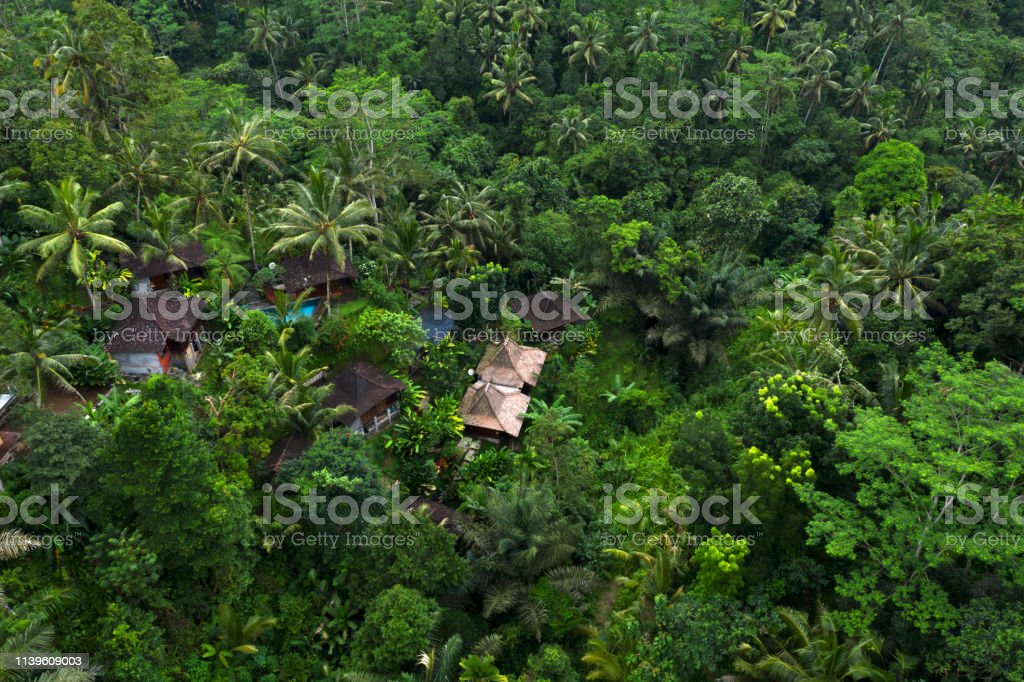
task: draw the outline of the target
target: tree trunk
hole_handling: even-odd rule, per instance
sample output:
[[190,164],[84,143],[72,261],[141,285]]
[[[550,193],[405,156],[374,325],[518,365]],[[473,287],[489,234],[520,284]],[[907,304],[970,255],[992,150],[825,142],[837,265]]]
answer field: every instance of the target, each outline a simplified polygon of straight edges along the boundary
[[255,245],[255,241],[253,221],[250,205],[249,191],[248,187],[247,174],[243,167],[242,175],[243,179],[243,193],[248,225],[248,229],[250,238],[252,264],[254,268],[258,266]]
[[872,86],[876,83],[888,54],[892,44],[895,37],[895,33],[890,39],[884,52],[879,65],[875,72],[872,82]]
[[989,188],[989,192],[991,192],[995,186],[1000,176],[1002,171],[1005,166],[1000,166]]
[[330,254],[325,252],[325,263],[326,277],[325,281],[326,293],[325,302],[326,306],[327,316],[330,317],[331,311],[331,301],[330,274],[331,257]]
[[280,80],[279,77],[278,71],[276,66],[276,62],[273,56],[272,52],[268,47],[267,53],[271,63],[273,72],[274,73],[275,83]]
[[36,406],[42,409],[43,403],[44,384],[43,380],[41,367],[36,366],[37,386]]

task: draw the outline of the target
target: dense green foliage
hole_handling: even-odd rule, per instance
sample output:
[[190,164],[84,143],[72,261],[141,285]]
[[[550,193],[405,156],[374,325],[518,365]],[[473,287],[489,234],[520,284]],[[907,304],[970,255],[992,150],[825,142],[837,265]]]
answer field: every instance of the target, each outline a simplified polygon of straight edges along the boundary
[[[0,425],[23,439],[2,467],[0,653],[88,652],[107,680],[501,682],[906,679],[1024,680],[1024,549],[1019,491],[1024,464],[1024,160],[1016,95],[1024,85],[1024,7],[1018,2],[883,0],[703,0],[699,2],[592,0],[0,0],[0,391],[19,398]],[[169,287],[191,297],[202,317],[198,364],[177,344],[166,373],[137,382],[109,342],[131,286]],[[529,395],[518,437],[483,442],[460,404],[488,341],[509,335],[548,353]],[[356,361],[371,363],[405,387],[359,413],[332,400],[337,374]],[[540,335],[508,305],[545,289],[573,299],[584,319]],[[448,309],[455,335],[437,340],[423,322]],[[68,674],[10,679],[95,679],[96,670]],[[141,279],[160,263],[174,271]],[[192,264],[197,240],[207,260]]]

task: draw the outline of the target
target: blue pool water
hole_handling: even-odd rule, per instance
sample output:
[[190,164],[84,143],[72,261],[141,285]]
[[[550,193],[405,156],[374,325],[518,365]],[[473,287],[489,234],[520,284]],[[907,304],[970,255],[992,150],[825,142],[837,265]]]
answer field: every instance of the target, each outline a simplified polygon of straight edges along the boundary
[[[321,299],[315,298],[305,300],[300,307],[295,310],[293,314],[309,318],[313,318]],[[263,312],[273,319],[278,320],[278,314],[276,308],[270,306],[268,307],[251,308]]]

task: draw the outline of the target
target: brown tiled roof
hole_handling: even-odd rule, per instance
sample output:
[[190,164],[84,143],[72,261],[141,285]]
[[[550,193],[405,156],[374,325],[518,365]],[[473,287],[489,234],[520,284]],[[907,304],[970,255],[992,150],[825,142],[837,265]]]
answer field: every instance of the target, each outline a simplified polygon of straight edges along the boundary
[[[328,262],[327,254],[318,251],[311,260],[308,254],[290,257],[276,263],[276,266],[284,268],[283,283],[283,288],[286,292],[294,294],[309,288],[324,284],[328,280],[326,275]],[[331,282],[347,279],[354,279],[359,275],[350,260],[346,259],[344,270],[334,259],[329,260]]]
[[501,344],[493,343],[488,346],[476,369],[477,376],[483,381],[519,389],[526,385],[535,386],[547,356],[545,351],[517,344],[507,337]]
[[[140,255],[128,254],[122,254],[119,258],[121,266],[130,270],[138,278],[148,278],[186,271],[179,263],[172,263],[162,259],[144,263]],[[207,255],[201,244],[197,241],[185,246],[181,251],[177,253],[178,257],[186,263],[188,269],[202,266],[207,261]],[[142,254],[143,245],[138,245],[134,248],[135,254]]]
[[584,320],[582,313],[574,306],[570,300],[558,293],[551,291],[542,291],[537,293],[530,299],[528,309],[515,312],[522,318],[529,322],[534,330],[542,333],[558,329]]
[[424,511],[431,521],[440,526],[459,536],[463,535],[470,522],[469,516],[440,502],[425,497],[415,496],[410,508],[415,511]]
[[168,341],[185,342],[188,338],[188,334],[196,328],[198,319],[192,306],[184,295],[176,291],[164,291],[132,296],[129,305],[130,315],[117,323],[106,346],[107,350],[112,353],[143,353],[163,351]]
[[524,422],[523,414],[527,411],[531,398],[515,388],[478,381],[468,388],[460,405],[460,409],[465,425],[506,433],[517,438]]
[[21,440],[21,434],[16,432],[0,431],[0,465],[6,464],[13,460],[16,456],[15,449]]
[[385,373],[376,367],[364,361],[357,361],[352,366],[332,377],[333,388],[324,403],[324,407],[336,407],[342,405],[349,405],[356,408],[358,415],[362,416],[377,404],[406,388],[405,383]]
[[267,464],[270,470],[276,473],[280,467],[285,461],[297,458],[303,453],[312,445],[313,441],[306,436],[299,434],[291,434],[274,442],[271,446]]

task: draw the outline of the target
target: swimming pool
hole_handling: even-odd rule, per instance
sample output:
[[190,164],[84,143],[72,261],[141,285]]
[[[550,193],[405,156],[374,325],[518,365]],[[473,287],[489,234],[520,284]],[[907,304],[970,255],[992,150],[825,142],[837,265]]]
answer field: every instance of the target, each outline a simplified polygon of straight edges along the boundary
[[[300,316],[313,319],[320,304],[321,298],[307,299],[297,308],[292,311],[292,317]],[[266,314],[277,322],[279,319],[278,312],[276,308],[272,306],[251,307],[250,310],[257,310]]]

